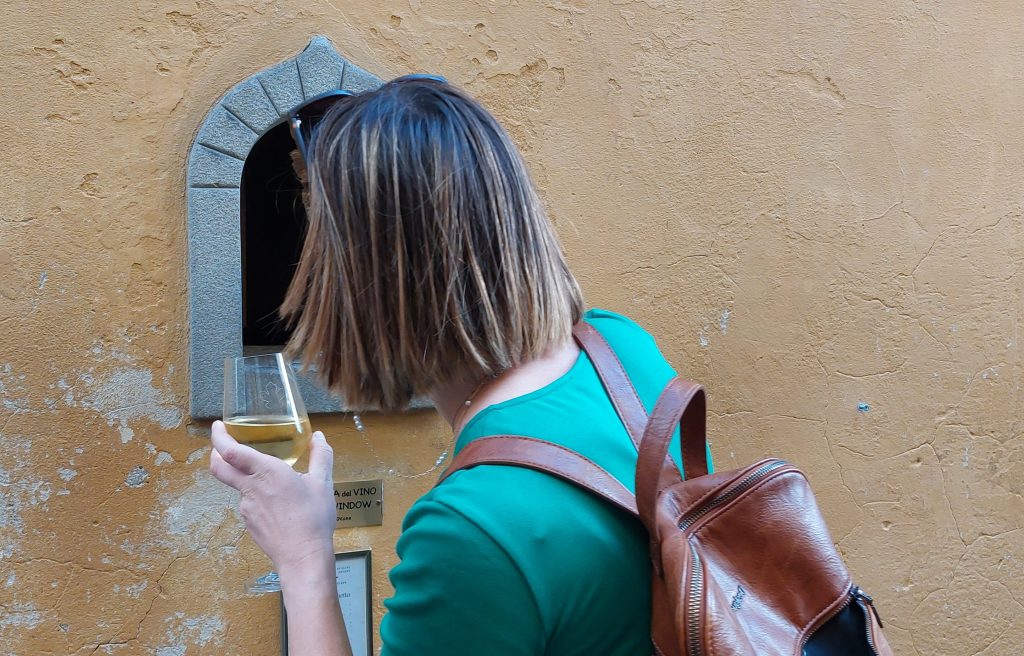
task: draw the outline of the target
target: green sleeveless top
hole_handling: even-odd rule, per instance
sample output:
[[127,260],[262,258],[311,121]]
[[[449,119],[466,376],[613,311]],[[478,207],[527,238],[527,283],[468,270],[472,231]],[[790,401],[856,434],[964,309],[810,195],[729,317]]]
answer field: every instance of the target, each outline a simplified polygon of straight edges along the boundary
[[[456,473],[418,500],[407,514],[396,550],[401,562],[389,573],[395,595],[384,603],[388,611],[381,624],[382,656],[642,655],[650,655],[650,571],[646,533],[638,521],[587,492],[543,473],[510,466],[485,465]],[[633,491],[636,451],[584,352],[565,375],[534,392],[485,408],[466,425],[458,439],[456,452],[474,439],[495,434],[520,434],[559,443],[595,461]],[[673,372],[649,334],[628,318],[606,311],[593,309],[584,316],[607,340],[621,359],[649,413]],[[678,462],[678,445],[671,449]]]

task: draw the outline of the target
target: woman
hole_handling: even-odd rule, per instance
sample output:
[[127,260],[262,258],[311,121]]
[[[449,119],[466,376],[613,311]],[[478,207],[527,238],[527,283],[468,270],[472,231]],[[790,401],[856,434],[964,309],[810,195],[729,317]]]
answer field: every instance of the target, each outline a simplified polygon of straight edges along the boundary
[[[414,394],[427,394],[457,436],[456,451],[480,436],[519,433],[555,442],[593,459],[632,490],[636,452],[586,355],[572,342],[571,329],[582,318],[598,329],[617,352],[648,410],[673,373],[649,335],[628,319],[602,310],[583,313],[581,295],[514,145],[492,116],[470,97],[440,80],[417,76],[395,80],[374,91],[337,100],[318,123],[306,151],[309,229],[299,266],[282,310],[295,327],[289,347],[317,371],[326,385],[356,406],[400,410]],[[490,465],[457,472],[414,504],[406,517],[397,549],[401,562],[390,572],[395,591],[380,629],[384,656],[444,654],[536,655],[541,654],[651,654],[649,567],[645,532],[638,522],[577,488],[535,470]],[[216,421],[210,467],[216,477],[242,492],[241,513],[251,534],[276,565],[288,611],[290,653],[304,656],[349,654],[334,589],[332,534],[334,517],[331,489],[332,453],[321,433],[315,433],[308,474],[296,474],[286,464],[236,443]]]

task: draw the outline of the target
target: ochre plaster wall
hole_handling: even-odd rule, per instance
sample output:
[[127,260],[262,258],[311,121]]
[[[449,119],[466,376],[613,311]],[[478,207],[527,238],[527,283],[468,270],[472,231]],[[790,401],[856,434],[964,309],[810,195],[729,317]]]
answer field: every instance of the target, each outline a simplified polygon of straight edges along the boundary
[[[244,533],[230,493],[207,475],[207,428],[187,417],[184,169],[186,152],[207,110],[233,83],[300,50],[316,32],[329,36],[344,56],[383,77],[414,71],[440,72],[478,96],[504,121],[525,153],[592,304],[626,312],[649,327],[679,370],[709,385],[716,464],[723,469],[772,454],[792,459],[809,472],[839,544],[857,578],[877,599],[898,654],[1017,654],[1024,643],[1020,357],[1024,79],[1024,11],[1018,2],[708,2],[557,0],[543,3],[324,1],[7,2],[0,25],[0,123],[6,161],[0,194],[0,654],[278,654],[277,601],[243,595],[242,580],[268,567]],[[315,418],[336,445],[338,479],[386,478],[385,526],[337,533],[338,549],[373,546],[377,602],[389,594],[386,577],[404,509],[431,484],[450,434],[429,412],[393,418],[366,416],[372,450],[344,417]]]

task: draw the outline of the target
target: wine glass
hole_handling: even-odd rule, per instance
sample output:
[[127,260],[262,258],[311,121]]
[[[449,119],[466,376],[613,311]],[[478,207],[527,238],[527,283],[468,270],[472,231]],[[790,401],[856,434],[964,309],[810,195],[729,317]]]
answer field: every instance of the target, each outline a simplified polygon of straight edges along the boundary
[[292,466],[308,451],[312,434],[310,422],[300,395],[292,368],[281,352],[225,359],[224,401],[223,416],[227,432],[236,440],[261,452],[279,458]]
[[[228,433],[236,440],[266,454],[279,458],[292,466],[308,451],[312,434],[310,422],[291,366],[280,352],[258,355],[225,359],[224,399],[223,418]],[[276,572],[269,572],[245,583],[249,593],[262,594],[280,591],[280,582]]]

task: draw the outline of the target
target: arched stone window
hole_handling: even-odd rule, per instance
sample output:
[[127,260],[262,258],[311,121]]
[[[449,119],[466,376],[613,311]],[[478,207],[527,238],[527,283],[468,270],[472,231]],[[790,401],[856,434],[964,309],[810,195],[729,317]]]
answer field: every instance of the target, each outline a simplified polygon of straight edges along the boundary
[[[273,143],[280,140],[280,126],[289,112],[308,98],[338,87],[358,92],[377,87],[382,80],[341,57],[327,38],[318,35],[295,57],[245,79],[225,94],[206,116],[190,152],[187,171],[190,361],[190,414],[196,418],[220,417],[222,408],[223,358],[242,355],[246,347],[243,340],[243,256],[242,177],[255,167],[246,165],[250,154],[273,153],[280,157],[281,148]],[[306,378],[299,382],[309,412],[334,412],[344,410],[343,404]],[[296,227],[282,226],[294,241]]]

